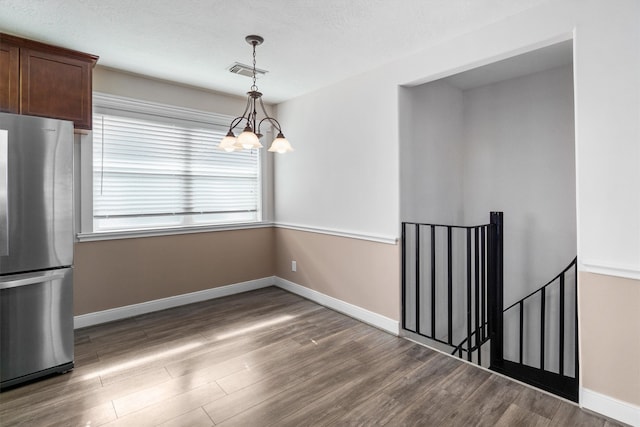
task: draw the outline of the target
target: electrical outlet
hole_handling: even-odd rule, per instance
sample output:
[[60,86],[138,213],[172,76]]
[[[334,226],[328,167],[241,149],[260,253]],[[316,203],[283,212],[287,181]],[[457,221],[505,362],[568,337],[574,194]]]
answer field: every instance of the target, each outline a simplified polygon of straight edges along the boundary
[[297,265],[296,261],[292,261],[291,264],[291,270],[292,272],[296,272],[297,270]]

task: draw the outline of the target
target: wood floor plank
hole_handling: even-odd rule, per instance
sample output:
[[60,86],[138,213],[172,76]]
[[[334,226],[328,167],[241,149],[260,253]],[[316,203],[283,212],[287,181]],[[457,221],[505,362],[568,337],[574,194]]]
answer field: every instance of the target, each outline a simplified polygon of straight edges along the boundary
[[540,391],[526,387],[514,402],[514,404],[535,414],[550,420],[553,418],[561,403],[562,402],[558,399]]
[[414,400],[421,394],[436,386],[438,382],[444,380],[458,368],[462,362],[453,358],[440,354],[436,354],[424,363],[408,375],[404,376],[388,386],[384,390],[385,393],[394,398],[409,403]]
[[346,359],[343,363],[332,369],[327,370],[321,374],[287,389],[281,393],[219,424],[226,427],[234,426],[241,427],[252,425],[261,425],[265,426],[278,425],[281,420],[291,413],[311,403],[317,398],[362,374],[366,371],[366,367],[360,364],[353,359]]
[[31,427],[36,426],[40,427],[55,426],[86,426],[101,425],[117,418],[111,402],[106,402],[93,407],[83,408],[73,411],[65,411],[55,407],[49,407],[47,411],[27,411],[16,417],[0,417],[0,426],[20,426]]
[[518,406],[519,405],[511,404],[498,420],[496,423],[496,427],[509,427],[513,426],[532,427],[545,427],[549,425],[550,420]]
[[474,424],[486,426],[492,426],[496,424],[500,418],[509,407],[518,397],[526,387],[499,376],[492,375],[480,386],[474,390],[465,401],[465,404],[454,409],[453,416],[454,421],[462,425]]
[[[463,363],[459,363],[452,372],[444,377],[433,376],[434,384],[430,387],[426,386],[414,392],[414,395],[407,396],[405,404],[400,410],[393,414],[393,418],[388,425],[404,425],[408,426],[427,425],[461,425],[454,420],[459,411],[474,413],[475,409],[466,399],[487,381],[492,375],[473,366]],[[396,394],[396,400],[400,396]]]
[[451,402],[457,402],[459,406],[461,402],[455,397],[442,388],[434,387],[428,389],[409,402],[405,402],[400,408],[389,415],[375,412],[371,415],[373,417],[386,415],[388,421],[383,424],[390,427],[395,426],[434,426],[457,425],[451,419],[455,409]]
[[[204,386],[209,384],[213,389],[218,385],[213,381],[209,381],[209,379],[200,375],[191,375],[183,377],[170,379],[159,384],[151,385],[113,400],[113,405],[119,418],[157,403],[160,403],[190,390]],[[220,389],[220,396],[224,395],[224,391]]]
[[[159,385],[171,379],[166,371],[158,370],[133,376],[128,379],[105,387],[100,384],[99,379],[92,379],[78,384],[92,384],[88,386],[60,391],[53,394],[48,392],[38,394],[38,396],[20,400],[20,409],[14,408],[2,412],[3,419],[12,422],[19,422],[25,417],[34,420],[45,420],[59,413],[72,413],[80,408],[88,408],[95,407],[107,402],[112,405],[111,401],[135,392]],[[41,403],[33,406],[33,401]]]
[[356,407],[348,411],[345,425],[354,426],[360,426],[364,427],[371,426],[383,426],[388,425],[393,426],[394,416],[406,407],[406,402],[397,400],[383,392],[378,392],[371,396],[371,398],[365,401]]
[[291,364],[282,364],[284,368],[260,373],[251,379],[260,379],[204,407],[207,412],[216,424],[220,423],[270,399],[286,390],[316,377],[338,367],[347,359],[347,355],[359,351],[362,346],[352,341],[340,346],[330,347],[325,350],[312,349],[315,357],[301,357],[297,363]]
[[[283,339],[271,344],[266,344],[262,346],[255,346],[245,347],[246,351],[239,352],[233,348],[239,345],[244,346],[244,343],[237,342],[230,346],[225,346],[221,348],[213,348],[208,352],[185,356],[180,360],[171,360],[165,365],[167,370],[172,377],[176,378],[194,373],[200,373],[206,375],[213,380],[216,380],[240,371],[247,369],[272,357],[276,357],[281,354],[291,352],[300,345],[295,342],[287,339]],[[254,364],[254,360],[259,362]]]
[[0,426],[158,426],[307,426],[423,426],[509,425],[618,427],[616,422],[582,411],[579,407],[409,341],[399,338],[287,292],[273,287],[174,308],[77,330],[75,340],[76,367],[71,373],[55,376],[0,393]]
[[214,425],[213,421],[207,415],[202,408],[199,408],[182,415],[172,419],[159,425],[161,427],[209,427]]
[[485,383],[491,376],[489,372],[470,365],[463,362],[460,366],[442,381],[438,386],[456,399],[463,401],[467,399],[471,394]]
[[43,405],[49,404],[53,397],[63,395],[67,395],[76,392],[80,392],[87,393],[102,386],[99,378],[85,379],[83,371],[75,370],[64,375],[55,375],[40,381],[30,383],[0,393],[0,420],[5,415],[9,413],[19,412],[27,409],[36,401],[43,402]]
[[144,408],[144,409],[126,415],[104,425],[109,426],[127,427],[134,426],[138,427],[151,426],[155,426],[178,417],[186,414],[224,396],[224,392],[214,383],[210,383],[199,387],[195,388]]
[[269,378],[286,375],[290,372],[301,372],[300,376],[305,376],[305,373],[314,373],[313,366],[319,361],[325,361],[330,358],[338,359],[347,357],[361,350],[362,346],[358,343],[349,340],[349,333],[332,335],[331,339],[320,340],[315,343],[309,343],[296,347],[287,347],[285,352],[272,353],[263,363],[252,366],[219,379],[218,382],[225,391],[230,394],[243,388]]
[[561,402],[549,425],[556,427],[602,427],[606,425],[606,420],[591,413],[582,410],[577,406],[569,404],[562,404],[565,402]]
[[367,374],[358,377],[346,384],[331,391],[315,400],[311,405],[307,405],[296,412],[284,418],[280,422],[284,425],[302,425],[312,419],[314,424],[319,424],[322,419],[327,418],[331,419],[338,416],[347,413],[369,399],[374,394],[383,389],[397,378],[401,377],[413,371],[419,366],[420,362],[401,353],[407,349],[398,348],[396,353],[390,351],[378,358],[372,358],[368,366]]

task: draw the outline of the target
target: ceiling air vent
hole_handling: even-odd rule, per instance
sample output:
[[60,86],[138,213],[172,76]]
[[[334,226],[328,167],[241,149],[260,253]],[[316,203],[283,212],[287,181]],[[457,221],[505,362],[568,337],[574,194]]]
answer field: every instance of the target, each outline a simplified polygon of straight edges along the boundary
[[[248,77],[252,77],[253,73],[252,72],[252,67],[247,65],[236,62],[229,67],[229,71],[232,73],[242,75]],[[268,71],[256,68],[256,75],[264,75]]]

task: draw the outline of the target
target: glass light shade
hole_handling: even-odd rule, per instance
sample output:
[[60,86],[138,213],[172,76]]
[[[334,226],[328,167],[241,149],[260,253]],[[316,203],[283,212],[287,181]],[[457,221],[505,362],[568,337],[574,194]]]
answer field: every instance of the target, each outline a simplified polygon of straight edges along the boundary
[[230,131],[220,142],[218,146],[218,148],[227,152],[231,152],[236,150],[236,138],[234,134]]
[[262,148],[262,144],[260,143],[258,138],[248,125],[238,137],[235,146],[238,147],[247,149],[258,148]]
[[276,138],[273,142],[268,150],[271,152],[284,153],[293,151],[293,149],[289,142],[282,133],[279,133]]

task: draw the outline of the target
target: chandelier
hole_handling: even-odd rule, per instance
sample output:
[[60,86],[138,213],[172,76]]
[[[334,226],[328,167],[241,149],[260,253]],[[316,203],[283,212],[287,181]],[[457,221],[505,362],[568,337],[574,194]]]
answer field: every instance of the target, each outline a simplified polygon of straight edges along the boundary
[[[228,133],[219,143],[218,148],[227,152],[239,151],[245,149],[255,149],[264,147],[259,140],[263,136],[260,132],[260,127],[264,121],[268,121],[278,132],[268,151],[272,152],[283,153],[293,151],[293,149],[288,141],[283,134],[280,124],[275,118],[269,117],[265,109],[262,99],[262,93],[258,91],[256,83],[256,46],[262,44],[264,40],[261,36],[253,35],[249,35],[244,39],[253,47],[253,64],[252,73],[253,83],[248,93],[247,103],[244,111],[241,116],[234,118],[231,123]],[[242,132],[236,137],[233,131],[238,126],[242,124],[245,121],[245,126]],[[257,114],[257,108],[258,104],[264,116],[265,117],[258,121]]]

